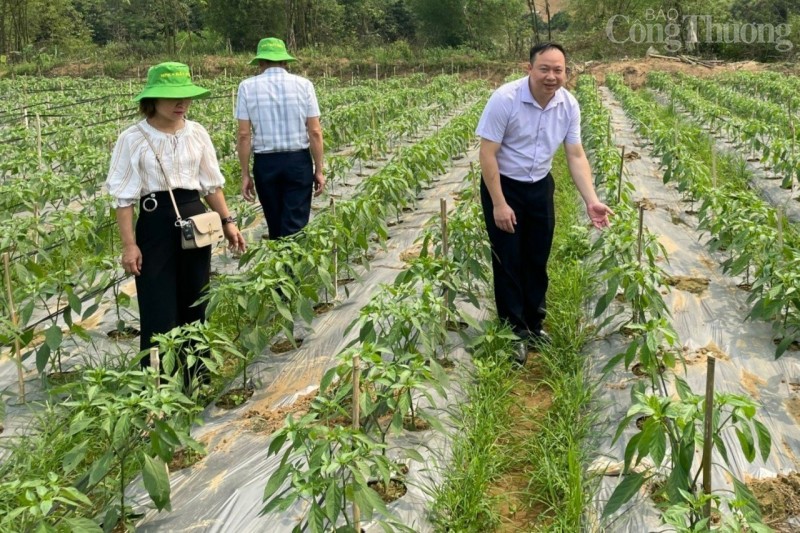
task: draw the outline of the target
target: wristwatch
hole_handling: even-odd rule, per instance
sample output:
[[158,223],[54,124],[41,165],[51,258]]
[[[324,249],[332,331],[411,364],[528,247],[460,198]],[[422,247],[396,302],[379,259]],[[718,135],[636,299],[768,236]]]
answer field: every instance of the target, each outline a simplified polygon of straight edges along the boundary
[[235,223],[236,221],[235,217],[233,215],[229,215],[229,216],[220,219],[223,226],[224,225],[231,223]]

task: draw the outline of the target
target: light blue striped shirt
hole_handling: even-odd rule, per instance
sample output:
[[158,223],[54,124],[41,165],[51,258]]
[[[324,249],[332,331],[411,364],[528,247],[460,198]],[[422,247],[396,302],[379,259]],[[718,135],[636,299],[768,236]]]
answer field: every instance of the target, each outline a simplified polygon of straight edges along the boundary
[[279,67],[267,68],[262,74],[243,80],[239,86],[235,118],[241,120],[249,120],[253,128],[253,152],[260,153],[295,151],[309,148],[309,143],[306,122],[309,117],[320,117],[320,111],[314,87],[311,81],[300,76],[294,75]]
[[551,169],[554,155],[561,144],[581,144],[580,111],[576,98],[562,87],[558,89],[544,109],[532,97],[527,77],[506,84],[497,89],[490,98],[484,110],[476,131],[477,136],[501,145],[497,153],[497,158],[500,174],[517,181],[534,182],[543,179]]

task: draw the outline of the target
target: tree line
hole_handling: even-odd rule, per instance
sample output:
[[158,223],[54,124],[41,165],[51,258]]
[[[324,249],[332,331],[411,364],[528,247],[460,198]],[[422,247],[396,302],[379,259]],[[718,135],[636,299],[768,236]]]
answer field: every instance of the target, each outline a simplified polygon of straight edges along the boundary
[[[337,45],[382,45],[398,41],[425,47],[466,47],[487,51],[499,47],[523,50],[534,40],[544,38],[548,27],[549,0],[464,0],[0,0],[0,54],[29,55],[38,51],[70,53],[90,45],[111,46],[143,56],[161,52],[173,53],[178,47],[193,46],[204,52],[214,49],[236,52],[253,50],[259,39],[270,35],[285,39],[291,49]],[[568,25],[566,13],[549,17],[550,29],[563,29]]]

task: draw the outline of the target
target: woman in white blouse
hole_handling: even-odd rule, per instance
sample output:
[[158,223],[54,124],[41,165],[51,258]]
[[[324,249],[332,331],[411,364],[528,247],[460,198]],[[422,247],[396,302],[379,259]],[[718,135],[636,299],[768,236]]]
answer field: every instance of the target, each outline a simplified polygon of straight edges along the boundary
[[[172,189],[182,219],[205,212],[201,197],[222,218],[224,234],[231,249],[244,252],[245,242],[226,204],[222,189],[224,182],[210,137],[203,126],[186,118],[192,99],[207,96],[209,91],[192,84],[188,65],[171,62],[150,67],[145,88],[134,100],[139,102],[139,110],[145,119],[121,133],[114,148],[106,186],[112,196],[123,247],[121,263],[125,271],[135,275],[141,326],[140,350],[146,350],[154,345],[151,336],[205,318],[205,305],[194,305],[209,283],[211,247],[182,250],[175,212],[167,189]],[[182,360],[184,379],[187,386],[196,374],[205,379],[208,375],[200,365],[189,369]],[[134,206],[137,202],[140,208],[134,233]],[[150,362],[146,356],[141,360],[144,367]]]

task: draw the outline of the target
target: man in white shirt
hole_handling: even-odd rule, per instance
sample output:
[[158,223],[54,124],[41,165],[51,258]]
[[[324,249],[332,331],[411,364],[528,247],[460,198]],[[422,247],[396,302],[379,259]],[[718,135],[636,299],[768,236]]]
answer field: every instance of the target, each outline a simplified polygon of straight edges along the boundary
[[[237,146],[242,174],[242,194],[246,200],[253,201],[255,190],[262,205],[271,240],[297,233],[309,222],[312,188],[316,196],[322,193],[325,183],[323,172],[323,140],[319,108],[313,84],[305,78],[288,73],[285,68],[288,61],[296,61],[287,51],[283,40],[267,37],[259,42],[256,56],[250,63],[259,65],[261,73],[240,83],[235,114],[238,124]],[[253,155],[252,177],[250,167],[251,151]]]
[[499,318],[507,322],[522,340],[513,359],[522,366],[526,362],[529,343],[539,343],[548,339],[541,326],[545,316],[545,299],[548,283],[546,266],[552,244],[555,219],[553,198],[554,182],[550,172],[554,155],[560,145],[564,143],[570,174],[586,205],[587,213],[596,228],[608,226],[608,218],[613,212],[598,199],[593,187],[590,167],[580,140],[580,111],[577,101],[563,86],[566,78],[566,54],[561,45],[546,43],[532,47],[530,53],[529,75],[501,86],[489,99],[475,132],[481,138],[480,161],[482,174],[481,195],[485,221],[491,244],[496,305]]

